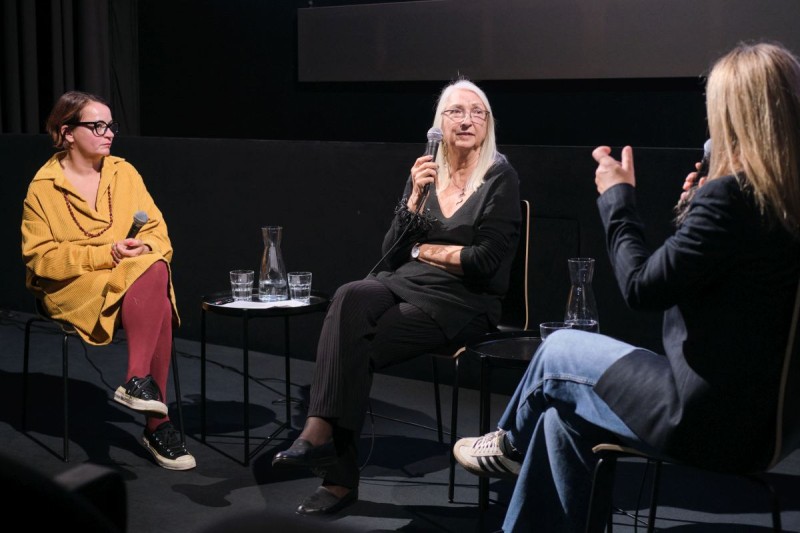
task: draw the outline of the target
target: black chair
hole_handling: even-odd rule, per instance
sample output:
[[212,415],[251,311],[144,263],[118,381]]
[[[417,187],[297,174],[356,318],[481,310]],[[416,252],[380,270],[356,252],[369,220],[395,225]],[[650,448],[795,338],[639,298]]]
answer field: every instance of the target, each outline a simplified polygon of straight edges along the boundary
[[[526,200],[521,200],[521,220],[520,235],[517,248],[510,272],[509,287],[503,302],[503,315],[497,329],[501,332],[509,332],[527,330],[529,319],[528,277],[531,225],[532,220],[530,202]],[[453,372],[451,417],[448,498],[451,503],[454,499],[455,459],[452,451],[457,438],[459,376],[459,363],[468,346],[462,345],[431,354],[432,358],[434,390],[438,440],[444,443],[439,382],[438,360],[445,360],[453,363]]]
[[[25,328],[23,364],[22,399],[22,411],[21,428],[24,433],[27,429],[27,406],[31,326],[36,322],[43,322],[53,324],[59,327],[62,333],[62,369],[63,433],[63,454],[62,458],[64,462],[69,462],[69,404],[68,400],[69,384],[68,378],[69,358],[68,346],[70,336],[82,340],[70,322],[53,319],[48,313],[40,299],[34,298],[37,315],[27,320]],[[185,444],[185,436],[182,412],[182,404],[177,356],[173,337],[171,362],[181,439]]]
[[[749,471],[726,471],[722,473],[747,477],[767,490],[771,504],[773,531],[782,532],[780,506],[776,491],[763,474],[767,472],[800,446],[800,357],[796,336],[800,313],[800,287],[799,283],[792,323],[785,352],[776,412],[776,430],[772,438],[773,451],[770,459],[759,467]],[[593,449],[598,458],[595,468],[587,520],[587,533],[599,533],[605,528],[608,533],[613,531],[611,494],[598,487],[613,487],[617,459],[625,457],[643,458],[654,466],[647,531],[652,532],[655,526],[661,466],[665,462],[686,466],[698,471],[713,471],[719,473],[719,469],[710,469],[701,464],[690,464],[665,457],[656,457],[633,448],[604,442]],[[693,476],[692,483],[698,479]]]
[[53,477],[45,475],[34,468],[18,461],[11,457],[0,453],[0,482],[4,488],[3,507],[9,514],[33,507],[33,511],[24,513],[20,518],[26,525],[20,529],[35,531],[57,531],[67,528],[85,533],[125,533],[127,524],[127,496],[124,480],[121,473],[105,466],[88,463],[73,466]]

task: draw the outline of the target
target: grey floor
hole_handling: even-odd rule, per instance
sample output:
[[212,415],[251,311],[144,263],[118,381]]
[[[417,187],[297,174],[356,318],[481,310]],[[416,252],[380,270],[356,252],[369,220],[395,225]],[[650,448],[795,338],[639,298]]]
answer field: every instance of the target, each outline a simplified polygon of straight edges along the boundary
[[[237,347],[209,346],[208,385],[208,441],[200,443],[200,345],[192,340],[177,339],[188,446],[199,464],[195,471],[173,472],[157,467],[139,443],[143,419],[110,400],[124,376],[125,350],[123,342],[104,347],[86,347],[74,340],[70,344],[71,463],[61,461],[60,340],[50,329],[35,329],[32,341],[31,421],[28,433],[20,432],[20,391],[25,314],[0,310],[0,384],[6,400],[0,406],[0,437],[5,455],[50,476],[87,461],[113,467],[124,476],[128,500],[128,530],[139,532],[163,531],[194,533],[216,528],[220,531],[263,531],[300,530],[307,524],[322,531],[346,528],[353,531],[497,531],[513,484],[506,480],[491,483],[491,507],[483,514],[477,510],[477,479],[458,468],[455,503],[447,503],[448,446],[437,442],[432,390],[430,382],[377,374],[371,399],[375,419],[368,419],[361,439],[362,480],[358,502],[337,516],[321,520],[293,516],[293,509],[319,482],[308,472],[281,472],[271,469],[271,456],[297,436],[295,431],[284,431],[256,455],[248,466],[243,466],[241,350]],[[760,489],[738,478],[702,474],[674,466],[664,466],[657,528],[676,532],[769,531],[770,522],[767,499]],[[285,418],[283,356],[251,351],[250,420],[252,446],[274,431]],[[800,453],[793,454],[769,476],[782,498],[784,531],[800,531]],[[618,468],[615,504],[631,515],[638,507],[645,515],[648,503],[647,489],[639,496],[647,472],[643,461],[624,461]],[[293,359],[291,391],[294,428],[302,423],[313,363]],[[460,434],[477,434],[477,391],[462,389]],[[617,512],[614,516],[615,532],[635,532],[630,516]],[[508,396],[496,395],[493,400],[493,419],[497,417]],[[450,390],[444,389],[444,404],[449,406]],[[174,415],[174,397],[169,400]]]

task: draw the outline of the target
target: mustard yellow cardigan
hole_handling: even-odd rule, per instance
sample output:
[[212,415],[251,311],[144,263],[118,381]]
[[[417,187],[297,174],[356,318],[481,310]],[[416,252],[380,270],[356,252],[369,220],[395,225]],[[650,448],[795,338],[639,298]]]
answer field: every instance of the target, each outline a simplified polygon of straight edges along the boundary
[[[43,303],[53,318],[70,322],[86,342],[96,345],[108,344],[112,340],[124,294],[131,284],[155,262],[163,260],[169,265],[173,252],[163,217],[147,190],[141,177],[134,167],[122,158],[110,156],[104,157],[95,212],[66,178],[59,161],[66,153],[60,152],[51,157],[36,174],[31,182],[24,202],[22,224],[22,255],[27,268],[26,285]],[[115,267],[111,253],[111,244],[125,238],[131,225],[134,213],[143,210],[149,218],[136,237],[150,247],[151,251],[136,257],[124,259]],[[174,324],[180,324],[170,270],[169,295],[172,305]],[[113,223],[108,230],[98,235],[111,221],[113,212]],[[76,221],[89,233],[96,236],[88,237],[79,227]],[[72,215],[66,203],[71,205]]]

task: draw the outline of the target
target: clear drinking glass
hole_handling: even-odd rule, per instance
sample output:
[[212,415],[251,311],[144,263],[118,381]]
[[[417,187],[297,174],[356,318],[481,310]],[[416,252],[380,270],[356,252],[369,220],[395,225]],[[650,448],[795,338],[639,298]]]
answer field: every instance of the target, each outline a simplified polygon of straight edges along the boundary
[[312,276],[312,272],[290,272],[288,275],[288,281],[290,296],[291,300],[296,300],[305,303],[310,303]]
[[560,329],[571,329],[571,324],[564,322],[544,322],[539,324],[540,338],[543,340],[552,333]]
[[254,279],[254,270],[231,270],[230,274],[231,290],[232,296],[235,301],[250,301],[252,298]]

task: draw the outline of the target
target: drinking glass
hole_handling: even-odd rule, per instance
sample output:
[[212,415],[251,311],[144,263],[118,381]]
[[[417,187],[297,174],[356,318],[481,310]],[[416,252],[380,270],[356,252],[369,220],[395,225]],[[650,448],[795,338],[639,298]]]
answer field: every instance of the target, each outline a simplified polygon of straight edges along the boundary
[[287,277],[289,286],[290,298],[307,304],[310,303],[312,276],[312,272],[289,272]]
[[234,301],[249,301],[252,299],[252,295],[254,279],[254,270],[232,270],[230,272],[231,290]]
[[571,324],[564,322],[544,322],[539,324],[540,336],[542,340],[543,340],[552,333],[560,329],[569,329],[572,327]]

